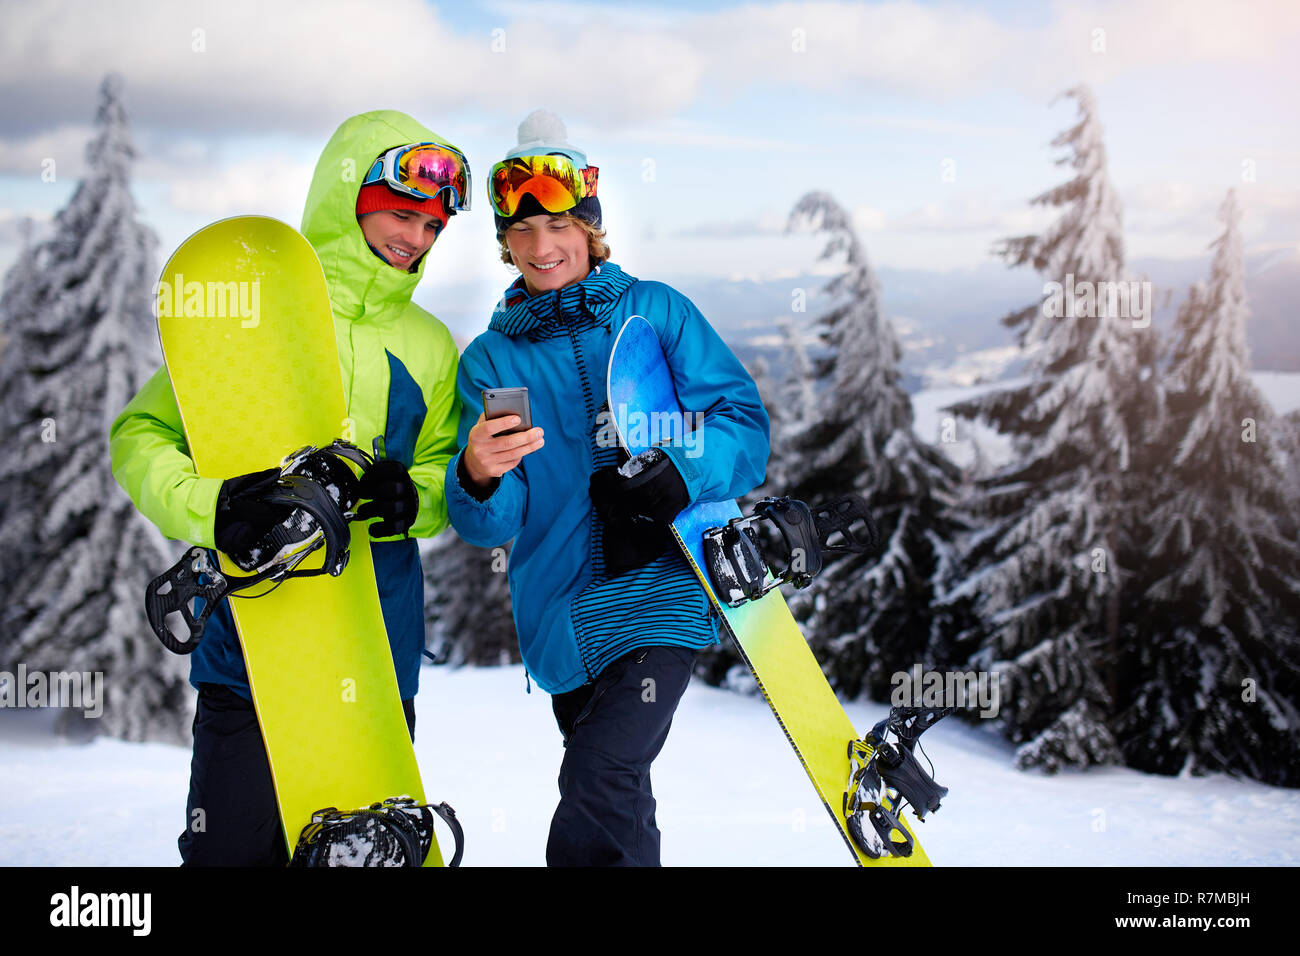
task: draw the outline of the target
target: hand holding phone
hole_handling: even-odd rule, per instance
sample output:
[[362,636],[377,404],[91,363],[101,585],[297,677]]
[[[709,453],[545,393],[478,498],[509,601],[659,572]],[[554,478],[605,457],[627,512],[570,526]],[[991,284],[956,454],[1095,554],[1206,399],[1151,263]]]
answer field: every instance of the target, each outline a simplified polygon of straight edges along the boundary
[[514,434],[532,429],[531,413],[527,386],[481,390],[485,419],[491,420],[510,415],[519,416],[520,424],[497,434]]
[[519,464],[523,457],[541,448],[544,444],[543,429],[532,427],[526,388],[483,390],[485,410],[468,434],[463,459],[465,468],[473,482],[480,487],[486,487]]

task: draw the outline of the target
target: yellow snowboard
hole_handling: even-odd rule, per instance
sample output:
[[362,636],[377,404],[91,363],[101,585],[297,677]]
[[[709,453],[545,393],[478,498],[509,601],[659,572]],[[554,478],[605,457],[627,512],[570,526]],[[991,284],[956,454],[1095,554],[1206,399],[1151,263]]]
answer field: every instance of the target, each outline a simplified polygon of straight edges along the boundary
[[[351,438],[326,281],[313,248],[297,231],[276,219],[248,216],[219,221],[193,234],[171,257],[162,273],[157,302],[161,343],[192,458],[201,476],[223,479],[280,465],[282,458],[305,445],[327,446],[335,437]],[[288,579],[266,597],[230,600],[270,765],[290,855],[313,811],[327,807],[354,809],[401,794],[426,802],[406,724],[364,528],[356,526],[349,563],[341,575]],[[242,574],[225,555],[220,555],[221,573],[237,578]],[[435,838],[424,865],[443,865]],[[303,568],[320,566],[312,555]]]

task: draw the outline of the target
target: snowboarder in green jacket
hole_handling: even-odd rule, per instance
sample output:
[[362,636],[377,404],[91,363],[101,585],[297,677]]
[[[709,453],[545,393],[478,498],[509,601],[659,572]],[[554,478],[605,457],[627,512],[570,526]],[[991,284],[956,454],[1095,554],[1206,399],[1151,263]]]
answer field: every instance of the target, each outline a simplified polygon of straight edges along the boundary
[[[415,537],[433,537],[449,524],[443,486],[446,466],[457,449],[457,347],[443,323],[410,301],[430,249],[450,218],[470,200],[454,185],[468,181],[468,165],[461,152],[400,111],[375,111],[352,117],[339,127],[319,157],[300,229],[319,255],[329,290],[348,411],[343,437],[369,449],[377,437],[383,458],[364,475],[362,518],[374,518],[369,530],[377,583],[400,691],[412,736],[421,652],[424,646],[423,580]],[[191,656],[190,682],[199,690],[186,827],[178,842],[185,865],[283,865],[287,860],[270,771],[252,703],[244,661],[228,606],[213,612],[202,643]],[[243,476],[199,476],[190,457],[167,369],[161,368],[129,403],[110,428],[113,474],[141,512],[169,537],[230,553],[253,543],[281,519],[278,511],[259,500],[273,471]],[[195,808],[203,808],[204,827],[192,827]]]

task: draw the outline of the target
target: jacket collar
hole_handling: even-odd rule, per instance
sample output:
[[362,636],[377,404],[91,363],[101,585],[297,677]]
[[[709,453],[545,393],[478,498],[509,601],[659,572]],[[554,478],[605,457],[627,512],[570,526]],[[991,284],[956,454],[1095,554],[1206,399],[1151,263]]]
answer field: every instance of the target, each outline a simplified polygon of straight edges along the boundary
[[496,307],[489,323],[490,329],[512,336],[526,334],[533,340],[551,337],[573,331],[581,331],[604,323],[606,316],[628,288],[637,281],[611,261],[595,267],[587,277],[579,282],[537,296],[529,297],[522,277],[509,287]]

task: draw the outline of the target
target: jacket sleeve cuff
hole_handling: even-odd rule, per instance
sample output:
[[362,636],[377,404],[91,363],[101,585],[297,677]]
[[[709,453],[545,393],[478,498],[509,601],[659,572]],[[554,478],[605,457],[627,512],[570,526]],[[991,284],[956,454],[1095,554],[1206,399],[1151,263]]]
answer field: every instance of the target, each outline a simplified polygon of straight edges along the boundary
[[688,456],[686,448],[676,444],[666,444],[659,446],[667,455],[677,469],[687,489],[690,503],[696,502],[702,486],[703,476],[696,464],[696,460]]
[[183,540],[202,547],[215,548],[215,518],[218,507],[223,480],[216,478],[195,478],[187,500],[188,526]]
[[474,483],[468,473],[464,460],[463,453],[457,455],[456,476],[461,490],[478,502],[484,502],[488,500],[500,485],[500,478],[493,478],[487,488],[481,488]]

